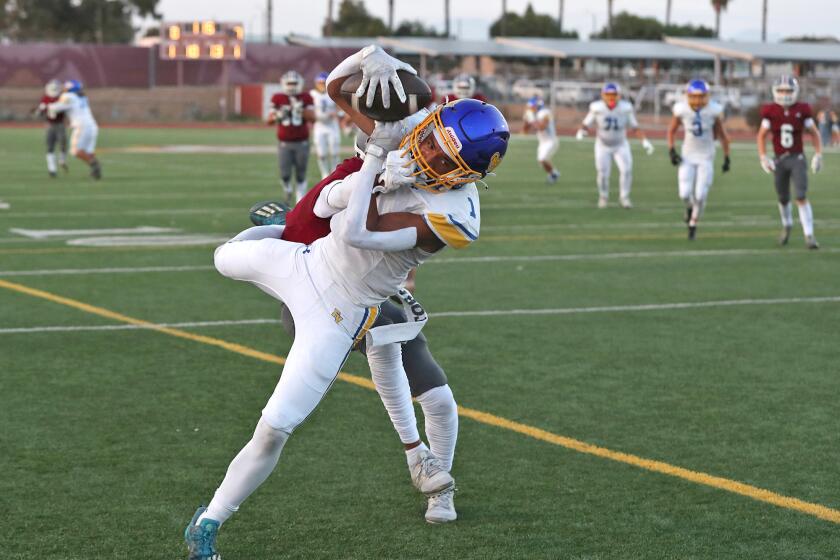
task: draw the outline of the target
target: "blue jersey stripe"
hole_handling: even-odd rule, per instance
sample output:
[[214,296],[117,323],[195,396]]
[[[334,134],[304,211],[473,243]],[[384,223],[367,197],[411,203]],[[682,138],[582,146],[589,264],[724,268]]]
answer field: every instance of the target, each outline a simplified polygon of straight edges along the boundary
[[469,239],[473,241],[478,238],[470,232],[464,225],[455,220],[451,214],[447,214],[448,218],[450,222],[465,234]]

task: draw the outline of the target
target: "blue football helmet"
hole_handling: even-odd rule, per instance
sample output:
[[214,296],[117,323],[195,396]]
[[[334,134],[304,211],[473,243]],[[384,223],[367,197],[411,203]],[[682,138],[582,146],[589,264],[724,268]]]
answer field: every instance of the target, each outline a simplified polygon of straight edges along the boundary
[[699,111],[709,103],[710,90],[709,86],[706,81],[700,79],[696,79],[689,82],[686,88],[686,94],[687,100],[690,106],[694,111]]
[[621,95],[621,89],[619,85],[613,82],[608,82],[601,88],[601,98],[611,110],[617,105]]
[[70,80],[64,83],[64,91],[72,93],[77,93],[81,92],[83,88],[83,84],[78,80]]
[[321,82],[326,82],[329,75],[329,73],[327,72],[321,72],[316,75],[315,81],[316,83]]
[[[492,105],[473,99],[460,99],[437,107],[406,136],[401,146],[410,156],[416,167],[414,174],[416,178],[415,186],[433,193],[441,193],[481,179],[496,168],[505,154],[510,136],[508,124],[499,110]],[[455,169],[442,175],[437,174],[421,152],[420,146],[433,133],[437,142],[455,164]]]
[[535,95],[528,100],[528,106],[535,111],[541,110],[544,106],[544,101],[541,96]]

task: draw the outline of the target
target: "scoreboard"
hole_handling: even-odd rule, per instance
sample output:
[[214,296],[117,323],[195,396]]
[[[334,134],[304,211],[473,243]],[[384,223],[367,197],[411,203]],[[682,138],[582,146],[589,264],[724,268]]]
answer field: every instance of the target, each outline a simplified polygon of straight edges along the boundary
[[244,38],[244,28],[242,23],[206,21],[162,23],[161,28],[161,41],[159,47],[159,55],[162,60],[238,60],[244,58],[245,53]]

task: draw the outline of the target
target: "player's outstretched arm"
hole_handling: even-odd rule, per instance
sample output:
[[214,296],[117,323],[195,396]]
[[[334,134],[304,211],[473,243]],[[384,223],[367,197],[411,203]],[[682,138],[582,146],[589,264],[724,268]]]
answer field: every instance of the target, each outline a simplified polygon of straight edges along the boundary
[[418,247],[429,252],[437,251],[443,246],[420,215],[406,213],[391,213],[380,215],[372,195],[373,187],[389,152],[398,147],[403,135],[402,125],[398,123],[377,123],[369,140],[364,162],[361,169],[351,179],[354,183],[344,218],[332,231],[346,243],[356,248],[383,251],[400,251]]
[[760,163],[761,167],[766,173],[770,174],[775,171],[775,163],[773,159],[767,157],[766,148],[766,138],[770,128],[769,122],[762,121],[757,136],[757,144]]

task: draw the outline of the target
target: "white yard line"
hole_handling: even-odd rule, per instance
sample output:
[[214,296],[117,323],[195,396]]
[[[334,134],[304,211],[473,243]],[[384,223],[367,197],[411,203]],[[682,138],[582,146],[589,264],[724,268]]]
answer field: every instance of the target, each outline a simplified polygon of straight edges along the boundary
[[269,324],[280,324],[280,319],[252,319],[248,320],[220,321],[185,322],[175,323],[160,323],[148,327],[130,324],[124,324],[89,326],[79,325],[8,328],[0,328],[0,334],[42,333],[53,332],[101,331],[136,330],[145,330],[154,327],[185,328],[250,325]]
[[[454,311],[430,313],[430,317],[434,319],[453,317],[473,317],[527,315],[567,315],[597,313],[613,313],[723,307],[791,304],[808,303],[840,303],[840,296],[822,296],[791,298],[723,300],[716,301],[610,306],[563,308],[492,310]],[[191,328],[267,324],[280,324],[279,319],[261,319],[168,323],[160,323],[147,326],[127,324],[90,326],[78,325],[6,328],[0,328],[0,334],[17,334],[59,332],[133,330],[143,330],[155,327]]]
[[840,296],[824,296],[822,297],[782,298],[774,299],[750,299],[691,302],[613,306],[579,307],[575,308],[488,310],[437,312],[429,312],[430,318],[434,319],[449,317],[472,317],[524,315],[563,315],[597,313],[651,311],[702,308],[788,304],[799,303],[835,303],[840,302]]
[[[769,255],[778,256],[810,255],[803,251],[788,251],[776,249],[731,249],[727,250],[663,251],[588,254],[532,255],[492,256],[444,258],[428,260],[424,265],[511,262],[588,261],[657,258],[751,256]],[[181,266],[114,267],[102,268],[78,268],[15,270],[0,270],[0,277],[111,274],[122,274],[211,271],[215,268],[210,265],[187,265]],[[836,248],[820,249],[820,253],[839,253],[840,249]]]

